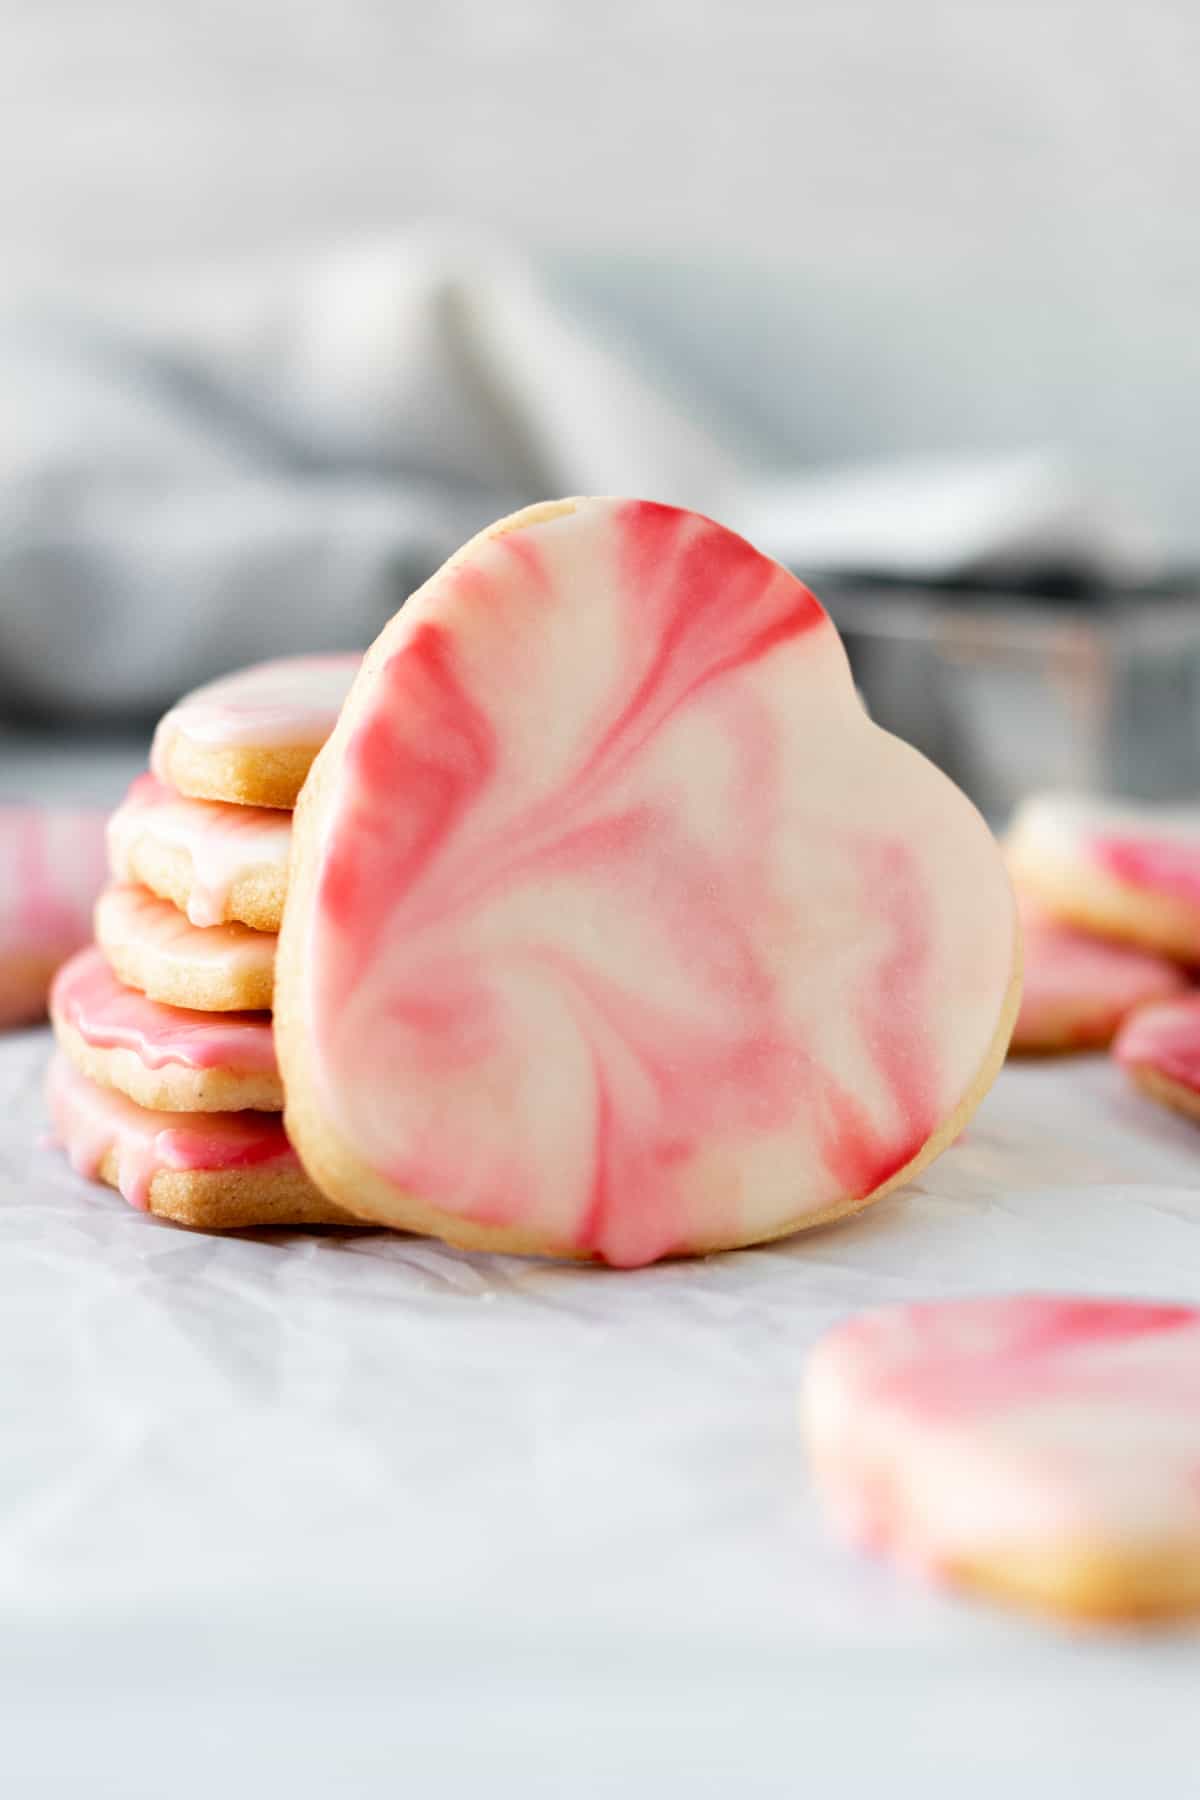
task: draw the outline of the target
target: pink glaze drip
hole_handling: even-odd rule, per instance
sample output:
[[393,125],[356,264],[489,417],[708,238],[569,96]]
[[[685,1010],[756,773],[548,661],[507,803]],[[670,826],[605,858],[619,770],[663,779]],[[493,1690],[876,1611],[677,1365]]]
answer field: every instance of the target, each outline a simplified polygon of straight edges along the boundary
[[212,926],[223,922],[230,895],[239,879],[261,868],[286,873],[290,845],[291,815],[282,811],[182,797],[151,774],[139,776],[108,824],[110,864],[118,882],[134,880],[133,857],[139,842],[148,841],[187,853],[191,867],[191,884],[186,913],[193,926]]
[[155,956],[183,967],[202,963],[211,969],[224,967],[233,979],[239,972],[258,975],[272,970],[276,952],[277,934],[256,931],[237,922],[206,927],[193,926],[177,908],[136,884],[114,884],[101,894],[96,911],[97,937],[103,947],[140,947],[154,951]]
[[1138,838],[1130,835],[1098,834],[1089,840],[1090,855],[1098,865],[1121,882],[1148,892],[1161,894],[1200,907],[1200,843],[1173,842],[1168,838]]
[[1144,1008],[1129,1019],[1113,1046],[1113,1053],[1124,1068],[1150,1070],[1200,1094],[1200,993]]
[[221,1172],[268,1165],[299,1166],[278,1115],[259,1113],[192,1114],[149,1111],[122,1095],[86,1079],[60,1053],[52,1060],[47,1081],[47,1101],[55,1134],[77,1172],[94,1181],[110,1151],[117,1153],[117,1189],[134,1207],[148,1211],[153,1180],[160,1172]]
[[[311,1022],[330,1099],[384,1173],[428,1203],[483,1223],[510,1224],[528,1219],[541,1173],[520,1122],[504,1136],[481,1093],[526,1095],[526,1002],[570,1029],[569,1050],[588,1092],[576,1137],[561,1150],[574,1200],[569,1243],[617,1264],[641,1264],[695,1239],[694,1188],[708,1226],[729,1227],[728,1175],[704,1175],[711,1150],[795,1132],[817,1148],[832,1193],[865,1196],[912,1159],[935,1127],[945,1100],[935,994],[928,871],[901,835],[845,830],[823,853],[852,869],[852,902],[871,929],[852,951],[862,964],[851,1019],[869,1066],[869,1093],[826,1066],[821,1033],[801,1026],[785,998],[780,971],[797,953],[779,939],[782,904],[771,860],[797,768],[778,715],[790,668],[797,709],[812,703],[797,648],[805,638],[837,645],[820,603],[786,572],[707,520],[643,502],[589,504],[609,508],[614,543],[613,678],[577,717],[572,748],[542,781],[512,776],[513,746],[480,682],[462,660],[457,624],[474,612],[519,643],[562,603],[550,547],[530,530],[498,539],[494,552],[447,574],[445,608],[425,607],[399,631],[348,742],[324,845],[312,949]],[[674,753],[672,734],[699,721],[718,738],[729,790],[702,818],[688,812],[690,767]],[[596,910],[638,942],[638,967],[572,929]],[[850,684],[841,659],[822,663],[815,684]],[[456,1090],[481,1106],[477,1129],[453,1108]],[[846,731],[869,729],[854,712]]]
[[276,1064],[270,1014],[250,1012],[203,1013],[156,1002],[117,980],[99,949],[83,949],[59,971],[51,993],[51,1010],[92,1048],[129,1050],[150,1070],[173,1064],[199,1070],[226,1069],[242,1073],[275,1073]]
[[318,749],[330,735],[362,659],[357,653],[291,657],[254,665],[206,685],[183,698],[163,717],[155,734],[151,758],[152,771],[165,780],[168,746],[177,734],[210,748]]

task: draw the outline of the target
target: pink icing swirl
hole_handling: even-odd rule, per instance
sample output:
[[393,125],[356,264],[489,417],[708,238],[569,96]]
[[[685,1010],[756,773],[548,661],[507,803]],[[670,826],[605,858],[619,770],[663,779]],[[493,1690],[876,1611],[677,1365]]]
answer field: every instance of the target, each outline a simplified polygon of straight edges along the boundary
[[[1012,964],[1013,908],[994,852],[973,814],[950,831],[945,857],[981,874],[970,961],[948,943],[927,815],[930,783],[951,815],[964,802],[906,751],[890,797],[873,792],[885,740],[862,719],[836,633],[809,590],[734,535],[697,516],[642,502],[584,501],[569,518],[491,539],[406,609],[355,719],[324,833],[307,991],[324,1100],[367,1162],[427,1203],[484,1225],[533,1225],[559,1244],[620,1264],[637,1264],[750,1223],[759,1207],[779,1221],[867,1195],[914,1157],[981,1061]],[[949,1046],[935,1022],[961,958],[969,1051]],[[817,752],[826,734],[849,744],[830,805]]]
[[74,1069],[62,1054],[55,1055],[47,1078],[47,1101],[54,1130],[73,1167],[86,1178],[95,1179],[108,1154],[116,1153],[118,1191],[135,1207],[147,1211],[154,1177],[161,1172],[218,1172],[271,1166],[299,1167],[279,1116],[261,1113],[220,1113],[202,1114],[149,1111],[116,1091],[99,1086]]
[[93,1049],[128,1049],[150,1070],[174,1064],[198,1070],[226,1069],[243,1073],[275,1073],[276,1064],[270,1014],[247,1012],[202,1013],[156,1002],[117,980],[99,949],[88,948],[78,953],[58,973],[51,994],[52,1011]]
[[1127,885],[1152,893],[1157,893],[1200,908],[1200,842],[1172,841],[1166,834],[1160,838],[1101,832],[1090,840],[1090,852],[1096,863],[1108,873]]
[[802,1410],[807,1434],[831,1507],[852,1535],[927,1570],[1024,1546],[1200,1542],[1200,1310],[1184,1305],[1054,1296],[1014,1296],[887,1307],[840,1325],[817,1345],[806,1371]]

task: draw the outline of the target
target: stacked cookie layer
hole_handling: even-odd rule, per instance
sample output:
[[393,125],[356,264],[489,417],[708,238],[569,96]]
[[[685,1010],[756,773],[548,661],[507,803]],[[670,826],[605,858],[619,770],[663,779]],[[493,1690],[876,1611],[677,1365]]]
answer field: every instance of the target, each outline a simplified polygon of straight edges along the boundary
[[259,666],[195,692],[167,714],[156,731],[149,774],[139,777],[108,823],[110,882],[96,906],[96,942],[60,969],[50,997],[58,1050],[49,1075],[49,1101],[55,1128],[76,1168],[117,1188],[133,1205],[193,1226],[224,1229],[274,1223],[345,1222],[347,1215],[321,1195],[304,1174],[284,1131],[271,1013],[276,942],[287,886],[292,807],[312,761],[333,726],[359,659],[338,657],[288,659]]

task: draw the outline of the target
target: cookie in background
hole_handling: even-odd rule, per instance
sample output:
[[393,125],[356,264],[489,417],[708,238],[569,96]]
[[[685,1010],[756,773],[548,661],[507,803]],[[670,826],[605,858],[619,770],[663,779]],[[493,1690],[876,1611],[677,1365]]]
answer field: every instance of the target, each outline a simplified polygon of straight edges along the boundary
[[58,967],[90,937],[92,908],[106,878],[105,814],[95,810],[16,805],[0,805],[0,1030],[36,1023],[45,1016],[48,989]]
[[1048,916],[1106,939],[1130,943],[1188,966],[1200,966],[1200,808],[1159,808],[1056,793],[1033,795],[1017,809],[1004,840],[1006,860],[1018,889]]
[[850,1541],[936,1579],[1067,1620],[1127,1621],[1184,1615],[1200,1610],[1200,1310],[1182,1305],[1068,1296],[1018,1295],[881,1307],[836,1326],[810,1352],[801,1397],[802,1426],[817,1483],[834,1522]]
[[1169,959],[1131,945],[1102,938],[1073,925],[1050,917],[1026,897],[1019,896],[1024,948],[1022,997],[1010,1049],[1012,1055],[1048,1055],[1104,1049],[1125,1020],[1140,1007],[1185,993],[1191,985],[1182,969]]
[[1113,1055],[1138,1088],[1149,1097],[1191,1118],[1200,1119],[1200,991],[1140,1010],[1127,1021],[1113,1044]]

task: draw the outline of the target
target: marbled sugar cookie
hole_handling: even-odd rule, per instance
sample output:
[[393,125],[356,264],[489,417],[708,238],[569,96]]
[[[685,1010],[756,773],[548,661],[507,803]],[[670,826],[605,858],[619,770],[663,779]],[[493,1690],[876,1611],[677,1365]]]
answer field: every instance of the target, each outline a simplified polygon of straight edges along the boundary
[[1188,1306],[1033,1296],[891,1306],[848,1321],[821,1340],[808,1361],[802,1397],[802,1422],[817,1478],[836,1522],[855,1540],[932,1574],[1034,1608],[1072,1616],[1120,1619],[1180,1613],[1200,1607],[1200,1312]]
[[1113,1055],[1137,1085],[1151,1097],[1191,1117],[1200,1119],[1200,993],[1194,993],[1137,1011],[1125,1024],[1113,1044]]
[[1066,795],[1046,794],[1030,798],[1017,810],[1005,840],[1005,854],[1018,887],[1050,915],[1108,937],[1126,940],[1186,963],[1200,963],[1200,809],[1138,807]]
[[144,1107],[175,1111],[282,1110],[283,1097],[276,1063],[270,1015],[264,1012],[199,1012],[159,1003],[119,981],[98,948],[85,948],[59,970],[51,990],[50,1009],[58,1043],[74,1066],[95,1082],[120,1090]]
[[0,1030],[31,1023],[44,1017],[49,983],[59,964],[89,938],[91,909],[105,878],[104,814],[95,811],[22,805],[0,806]]
[[47,1082],[47,1103],[55,1135],[78,1173],[114,1187],[136,1208],[198,1229],[218,1231],[251,1227],[354,1222],[313,1187],[295,1156],[278,1115],[254,1112],[216,1113],[154,1111],[140,1106],[126,1096],[89,1080],[59,1052],[51,1062]]
[[963,794],[913,750],[872,725],[856,697],[842,644],[820,604],[797,580],[729,531],[695,514],[629,499],[584,499],[533,506],[476,537],[415,595],[377,639],[300,799],[276,984],[276,1035],[293,1141],[318,1186],[365,1217],[466,1245],[643,1264],[663,1256],[756,1242],[854,1210],[912,1174],[959,1132],[1002,1061],[1017,1004],[1019,951],[1014,899],[995,843]]
[[361,660],[357,653],[286,658],[255,665],[203,686],[183,698],[162,718],[155,734],[151,759],[152,770],[162,780],[188,796],[258,806],[292,808],[316,752],[331,732]]
[[1133,946],[1106,940],[1045,916],[1023,903],[1023,991],[1011,1047],[1014,1053],[1047,1054],[1102,1048],[1108,1044],[1124,1019],[1138,1007],[1182,993],[1189,986],[1183,972],[1170,960]]
[[139,776],[108,823],[108,841],[111,872],[119,883],[139,883],[175,905],[195,927],[238,921],[260,931],[278,931],[286,892],[292,815],[274,810],[184,798],[150,775]]
[[247,1011],[272,1007],[277,936],[234,923],[205,927],[194,926],[169,902],[136,885],[112,885],[101,894],[95,908],[95,936],[109,964],[122,982],[165,1004],[202,1011]]

